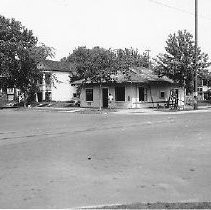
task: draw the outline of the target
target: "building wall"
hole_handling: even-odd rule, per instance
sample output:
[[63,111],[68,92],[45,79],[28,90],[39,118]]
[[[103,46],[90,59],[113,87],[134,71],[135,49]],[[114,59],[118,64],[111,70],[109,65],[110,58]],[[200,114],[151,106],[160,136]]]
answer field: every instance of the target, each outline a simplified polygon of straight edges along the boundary
[[58,81],[57,83],[55,80],[54,85],[51,86],[52,90],[52,100],[55,101],[67,101],[71,100],[72,97],[73,99],[73,93],[76,93],[76,88],[72,86],[71,86],[70,82],[69,73],[63,72],[58,72],[54,73]]
[[[116,101],[115,98],[115,88],[114,86],[110,86],[103,85],[102,88],[108,87],[106,88],[108,88],[108,92],[112,94],[114,96],[114,100],[112,106],[112,107],[117,108],[140,108],[157,106],[159,102],[167,101],[170,95],[170,90],[171,92],[172,88],[170,85],[155,85],[150,87],[146,85],[142,85],[128,84],[125,87],[125,101]],[[100,102],[102,106],[102,92],[101,95],[101,102],[100,99],[100,90],[99,86],[89,86],[82,88],[80,97],[81,101],[81,107],[96,107],[96,108],[100,106]],[[139,87],[143,87],[147,89],[146,90],[147,97],[145,101],[139,101]],[[178,88],[179,107],[184,105],[184,91],[182,88]],[[88,88],[93,88],[93,101],[89,102],[86,101],[86,89]],[[160,93],[161,91],[165,92],[165,96],[164,98],[160,98]],[[152,102],[153,100],[154,104]]]
[[[41,97],[37,97],[39,102],[42,101],[46,101],[47,99],[46,94],[50,94],[50,101],[69,101],[73,98],[73,94],[76,93],[76,87],[72,86],[71,85],[69,81],[70,81],[69,74],[68,72],[55,72],[49,71],[51,72],[45,72],[43,75],[43,80],[41,85],[40,86],[40,93],[42,96],[40,100],[39,98]],[[51,79],[51,83],[49,84],[47,84],[46,75],[49,75],[47,74],[51,74],[53,79]]]

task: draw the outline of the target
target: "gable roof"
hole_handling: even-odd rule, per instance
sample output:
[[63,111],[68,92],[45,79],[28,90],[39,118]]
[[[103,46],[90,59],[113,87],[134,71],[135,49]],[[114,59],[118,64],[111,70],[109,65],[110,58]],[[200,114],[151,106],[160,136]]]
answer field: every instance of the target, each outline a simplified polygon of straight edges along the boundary
[[38,68],[45,71],[51,71],[66,72],[71,72],[71,64],[69,63],[67,63],[59,61],[47,60],[45,60],[43,61],[38,64]]
[[[153,70],[147,68],[141,67],[132,67],[127,75],[126,77],[126,75],[122,73],[118,73],[117,75],[112,75],[113,81],[113,82],[118,83],[151,83],[155,82],[164,83],[168,83],[172,84],[174,83],[173,80],[172,80],[165,76],[161,77],[160,77],[153,72]],[[90,80],[86,81],[83,79],[81,79],[81,80],[73,82],[72,84],[80,84],[84,83],[86,84],[95,83],[97,82],[93,82]]]

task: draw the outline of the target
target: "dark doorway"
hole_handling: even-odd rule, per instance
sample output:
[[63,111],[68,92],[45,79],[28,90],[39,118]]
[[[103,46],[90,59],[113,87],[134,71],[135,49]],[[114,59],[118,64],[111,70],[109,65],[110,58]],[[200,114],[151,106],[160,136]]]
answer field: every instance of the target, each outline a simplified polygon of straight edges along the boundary
[[103,108],[108,108],[108,88],[103,88],[102,91],[102,98],[103,104]]
[[179,93],[178,89],[175,89],[175,93],[177,98],[179,97]]
[[37,94],[38,100],[38,102],[42,102],[43,98],[42,100],[42,92],[38,92]]
[[145,89],[143,87],[139,87],[139,101],[144,101],[145,99],[144,94],[145,96],[144,91]]

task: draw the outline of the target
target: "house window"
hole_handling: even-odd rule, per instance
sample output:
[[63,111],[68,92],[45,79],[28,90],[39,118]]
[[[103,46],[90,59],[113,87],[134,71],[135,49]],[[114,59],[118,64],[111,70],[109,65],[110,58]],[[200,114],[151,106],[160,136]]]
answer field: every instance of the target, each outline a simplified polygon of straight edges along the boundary
[[14,88],[7,88],[7,94],[14,94]]
[[147,89],[143,87],[139,87],[139,101],[147,101]]
[[47,73],[45,75],[45,81],[46,85],[51,85],[51,74]]
[[211,80],[208,80],[207,82],[207,86],[210,87],[211,87]]
[[125,87],[115,87],[115,100],[118,101],[125,101]]
[[77,93],[73,93],[73,97],[77,97]]
[[165,92],[164,91],[160,91],[160,97],[161,99],[165,99]]
[[93,89],[86,89],[86,101],[93,101]]
[[14,100],[14,95],[8,95],[7,98],[8,101],[10,101]]
[[198,87],[198,92],[203,92],[203,88],[202,87]]
[[38,78],[38,84],[41,85],[43,84],[43,75],[41,73]]
[[45,92],[45,101],[51,101],[51,92]]

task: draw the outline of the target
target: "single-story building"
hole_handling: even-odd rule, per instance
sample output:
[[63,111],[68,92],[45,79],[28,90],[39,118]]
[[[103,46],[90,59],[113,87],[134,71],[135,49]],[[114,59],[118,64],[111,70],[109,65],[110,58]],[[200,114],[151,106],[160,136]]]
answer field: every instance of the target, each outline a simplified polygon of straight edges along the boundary
[[154,74],[152,70],[144,68],[137,67],[130,69],[130,73],[127,77],[122,74],[118,74],[118,76],[114,76],[113,81],[107,82],[102,82],[101,84],[89,81],[84,82],[83,80],[77,81],[71,84],[74,85],[81,85],[81,93],[80,95],[81,107],[97,107],[101,106],[104,108],[108,108],[108,95],[111,94],[114,99],[112,103],[112,108],[133,108],[156,107],[159,105],[164,105],[169,99],[171,95],[172,91],[177,95],[178,102],[178,106],[184,106],[184,88],[177,85],[173,81],[166,77],[161,78]]

